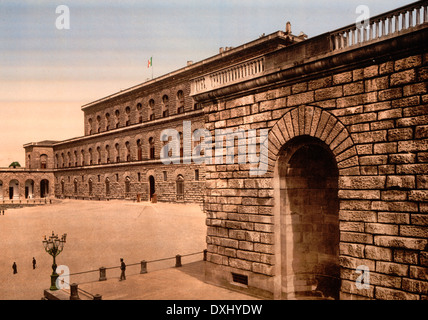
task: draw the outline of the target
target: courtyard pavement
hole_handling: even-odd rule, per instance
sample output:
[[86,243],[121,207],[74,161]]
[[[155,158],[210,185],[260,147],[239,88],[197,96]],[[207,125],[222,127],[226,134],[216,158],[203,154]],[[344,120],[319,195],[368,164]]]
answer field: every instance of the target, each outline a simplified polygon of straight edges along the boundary
[[[203,251],[206,247],[205,240],[206,234],[205,215],[198,204],[179,204],[115,201],[65,200],[49,205],[6,210],[5,215],[0,215],[0,300],[38,300],[42,298],[44,289],[49,288],[52,259],[44,250],[42,243],[44,236],[49,236],[53,231],[60,236],[67,232],[67,241],[63,251],[57,258],[57,266],[66,266],[71,275],[68,281],[78,283],[80,288],[92,294],[101,294],[104,300],[136,300],[140,299],[155,300],[189,300],[254,299],[249,296],[205,283],[203,279]],[[119,282],[120,270],[120,257],[127,263],[127,279]],[[107,281],[98,281],[100,267],[107,267]],[[147,265],[148,274],[140,274],[140,260],[149,261]],[[174,257],[178,254],[183,255],[181,268],[174,268],[175,262]],[[18,273],[13,275],[12,265],[15,261],[17,265]],[[37,262],[36,269],[31,268],[33,256]],[[150,262],[158,259],[163,260],[158,262]]]

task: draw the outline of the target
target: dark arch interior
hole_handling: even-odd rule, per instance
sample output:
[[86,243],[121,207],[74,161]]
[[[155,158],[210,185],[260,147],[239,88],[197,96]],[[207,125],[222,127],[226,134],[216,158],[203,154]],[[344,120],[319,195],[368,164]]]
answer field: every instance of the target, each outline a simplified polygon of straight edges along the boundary
[[[286,281],[293,281],[287,286],[293,288],[295,297],[317,297],[338,299],[340,283],[339,264],[339,226],[338,171],[334,157],[322,141],[308,138],[296,142],[283,153],[280,173],[282,182],[281,187],[281,216],[283,227],[281,236],[283,244],[286,249],[283,249],[283,261],[287,266],[284,271],[288,276]],[[284,258],[290,260],[290,256],[292,261],[284,262]],[[289,250],[285,254],[284,250]]]

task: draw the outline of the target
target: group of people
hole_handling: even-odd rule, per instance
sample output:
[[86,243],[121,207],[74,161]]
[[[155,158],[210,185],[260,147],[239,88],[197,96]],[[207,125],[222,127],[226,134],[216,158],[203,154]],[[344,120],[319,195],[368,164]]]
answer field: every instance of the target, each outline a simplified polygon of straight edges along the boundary
[[[17,274],[18,273],[17,269],[17,265],[16,262],[13,262],[12,268],[13,270],[13,274]],[[32,260],[32,264],[33,270],[36,269],[36,260],[33,256]]]

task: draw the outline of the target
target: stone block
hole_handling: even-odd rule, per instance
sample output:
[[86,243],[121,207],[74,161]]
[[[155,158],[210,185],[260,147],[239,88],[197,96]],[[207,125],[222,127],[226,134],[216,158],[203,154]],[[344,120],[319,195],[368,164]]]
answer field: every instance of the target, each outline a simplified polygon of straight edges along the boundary
[[398,276],[408,276],[409,271],[409,267],[407,265],[403,264],[394,263],[392,262],[376,261],[376,272]]
[[397,225],[378,223],[366,223],[365,228],[365,232],[368,233],[375,234],[394,235],[398,235],[398,227]]
[[410,215],[409,213],[395,212],[378,212],[378,222],[383,223],[402,224],[406,224],[410,223]]
[[427,83],[425,82],[421,83],[410,84],[403,87],[403,95],[404,97],[416,95],[419,95],[427,93]]
[[359,258],[364,258],[364,246],[363,244],[345,243],[340,243],[340,247],[339,249],[340,255],[345,255],[354,257]]
[[417,226],[407,225],[403,225],[401,226],[400,227],[400,236],[405,236],[418,237],[427,239],[428,237],[428,227],[426,226]]
[[389,188],[397,188],[414,189],[416,185],[415,182],[415,176],[411,175],[397,175],[395,176],[387,176],[386,183],[386,187]]
[[390,79],[390,85],[392,86],[396,86],[406,84],[412,82],[416,80],[416,73],[414,69],[409,69],[411,70],[408,70],[391,74]]
[[375,245],[384,247],[397,248],[407,249],[420,250],[424,250],[428,242],[428,240],[426,239],[413,238],[393,236],[385,236],[375,236],[374,241]]
[[420,66],[422,63],[422,56],[418,55],[413,56],[407,57],[398,60],[394,62],[394,69],[395,71],[399,71],[415,67]]
[[301,105],[310,103],[314,101],[314,92],[312,91],[308,92],[306,92],[288,96],[287,99],[287,107],[289,107]]
[[339,189],[355,189],[359,190],[374,189],[380,189],[384,188],[385,184],[386,178],[385,176],[341,176],[339,179]]
[[403,278],[402,283],[402,289],[408,291],[408,292],[412,292],[420,294],[428,294],[428,283],[427,281],[423,281],[411,279]]
[[375,298],[381,300],[419,300],[419,295],[406,292],[394,289],[381,287],[382,286],[377,286],[376,289]]
[[354,95],[359,94],[364,92],[364,82],[362,81],[358,81],[360,82],[355,82],[348,84],[343,85],[343,95],[346,96]]
[[345,72],[338,74],[333,75],[332,84],[335,85],[340,84],[347,83],[352,81],[352,72],[348,71],[349,72]]
[[428,269],[424,267],[414,266],[410,266],[410,277],[413,278],[423,280],[428,280]]
[[365,246],[364,254],[365,258],[375,260],[392,261],[393,254],[391,249],[387,248],[380,247],[367,245],[368,246]]
[[373,235],[365,233],[347,232],[340,232],[340,241],[347,242],[359,243],[368,244],[372,244],[373,242]]
[[395,262],[407,264],[417,264],[418,262],[418,251],[405,250],[401,249],[394,249],[393,252],[393,261]]

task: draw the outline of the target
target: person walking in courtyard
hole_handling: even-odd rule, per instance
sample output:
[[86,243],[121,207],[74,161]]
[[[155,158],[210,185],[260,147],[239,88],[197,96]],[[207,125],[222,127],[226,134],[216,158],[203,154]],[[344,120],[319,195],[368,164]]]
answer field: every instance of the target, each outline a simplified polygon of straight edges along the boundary
[[120,265],[121,272],[120,279],[119,281],[126,280],[125,272],[126,268],[126,264],[124,263],[123,258],[120,259],[121,263],[121,267]]
[[33,269],[33,271],[36,267],[36,259],[33,257],[32,261]]
[[16,262],[14,262],[12,267],[13,269],[13,274],[16,274],[17,272],[17,267]]

